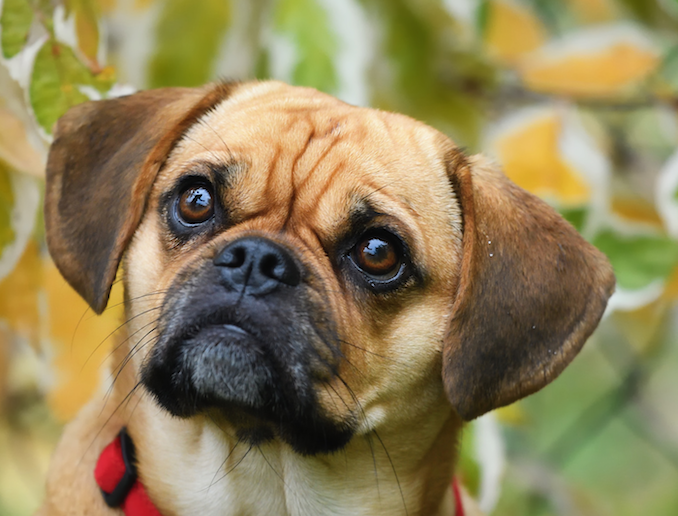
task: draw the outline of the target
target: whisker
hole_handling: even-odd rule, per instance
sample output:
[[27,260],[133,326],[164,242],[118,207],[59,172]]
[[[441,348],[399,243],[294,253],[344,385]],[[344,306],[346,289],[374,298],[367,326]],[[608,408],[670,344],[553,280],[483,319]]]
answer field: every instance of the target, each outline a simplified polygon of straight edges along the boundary
[[[121,401],[118,405],[109,416],[95,435],[90,443],[84,451],[78,463],[79,466],[85,457],[87,453],[92,446],[96,441],[98,437],[125,402],[128,402],[130,398],[135,392],[141,384],[140,380],[135,385],[129,392]],[[105,404],[99,414],[100,417],[105,408]]]
[[217,469],[214,474],[209,485],[205,490],[208,492],[211,487],[216,483],[215,480],[218,474],[222,467],[226,464],[228,460],[234,452],[235,450],[242,441],[242,438],[238,438],[238,439],[227,455],[224,460]]
[[[131,302],[147,297],[164,294],[170,291],[166,289],[164,290],[160,290],[148,293],[131,298],[126,300],[106,307],[106,309],[102,311],[102,314],[106,312],[119,306],[124,305],[129,302]],[[94,314],[87,319],[89,320],[97,316],[97,314]]]
[[104,409],[113,390],[115,385],[120,375],[126,366],[136,353],[137,351],[145,346],[145,344],[140,347],[139,346],[143,341],[146,338],[153,332],[157,330],[157,327],[154,327],[141,338],[132,348],[118,366],[114,366],[113,370],[116,371],[115,376],[112,380],[111,384],[109,387],[105,396],[104,405]]
[[[184,134],[182,137],[190,140],[195,143],[199,145],[209,154],[215,159],[215,161],[219,159],[219,157],[214,150],[212,150],[208,148],[203,144],[199,141],[191,137],[187,134]],[[226,150],[229,152],[229,157],[230,155],[230,151]]]
[[228,437],[232,439],[234,439],[237,437],[226,431],[214,418],[211,412],[208,411],[207,414],[208,416],[219,430],[223,433]]
[[366,353],[376,356],[385,360],[388,360],[402,365],[406,365],[405,363],[389,357],[373,352],[369,350],[356,345],[350,342],[341,339],[337,339],[342,343],[350,346],[360,350]]
[[[378,498],[381,499],[379,482],[378,477],[378,471],[376,461],[376,457],[373,445],[372,440],[369,434],[366,434],[365,436],[369,446],[372,458],[375,477],[375,481],[377,489]],[[367,422],[367,418],[363,407],[353,390],[343,378],[339,375],[336,376],[342,383],[345,387],[358,407],[362,415],[364,421]],[[344,400],[339,396],[342,401]]]
[[383,441],[376,430],[374,428],[373,432],[379,441],[387,457],[390,464],[396,480],[397,484],[401,497],[405,511],[406,516],[410,515],[409,514],[405,500],[404,495],[396,469],[389,453]]
[[264,454],[259,445],[256,445],[257,448],[262,457],[271,469],[278,477],[281,481],[286,488],[288,486],[287,485],[284,480],[280,473],[278,473]]
[[106,361],[121,347],[133,337],[144,329],[151,325],[155,324],[159,321],[160,317],[159,317],[142,326],[122,341],[110,351],[104,359],[99,365],[99,367],[103,366]]
[[222,480],[238,467],[243,461],[247,456],[249,454],[253,447],[251,444],[250,446],[240,459],[234,466],[218,479],[215,483],[217,483]]
[[214,132],[214,133],[219,139],[224,146],[225,149],[229,155],[230,158],[233,159],[233,155],[229,147],[226,143],[225,141],[219,133],[203,118],[201,121],[202,124],[206,126]]
[[82,367],[80,371],[81,373],[87,363],[101,346],[113,335],[122,328],[128,324],[133,320],[152,311],[160,309],[162,307],[154,307],[144,311],[131,317],[124,322],[107,335],[94,349],[87,358]]

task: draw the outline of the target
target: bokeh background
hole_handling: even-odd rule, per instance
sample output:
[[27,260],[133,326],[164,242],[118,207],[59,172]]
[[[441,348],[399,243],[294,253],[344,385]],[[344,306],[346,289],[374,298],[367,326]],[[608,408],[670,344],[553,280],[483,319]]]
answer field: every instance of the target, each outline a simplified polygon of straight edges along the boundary
[[678,515],[678,332],[676,305],[678,293],[678,0],[0,0],[0,515],[30,515],[40,503],[47,464],[62,427],[92,395],[100,395],[111,381],[106,357],[122,323],[119,285],[104,315],[97,318],[59,276],[46,251],[41,206],[44,188],[43,169],[52,125],[67,108],[79,102],[130,93],[136,89],[174,85],[198,85],[216,78],[275,78],[323,90],[355,104],[403,112],[441,129],[469,151],[491,154],[515,182],[549,201],[587,238],[607,254],[615,267],[619,285],[601,326],[569,369],[545,391],[469,424],[462,443],[462,476],[489,515]]

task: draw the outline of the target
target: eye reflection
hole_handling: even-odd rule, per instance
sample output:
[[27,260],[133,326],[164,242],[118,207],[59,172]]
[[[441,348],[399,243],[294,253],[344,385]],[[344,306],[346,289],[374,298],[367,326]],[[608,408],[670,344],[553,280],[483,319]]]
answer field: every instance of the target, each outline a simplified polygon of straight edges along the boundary
[[373,235],[364,237],[359,241],[353,252],[353,259],[355,263],[362,271],[371,276],[381,279],[390,279],[400,270],[401,258],[398,247],[391,239],[384,235]]
[[182,221],[188,224],[199,224],[206,221],[211,218],[214,212],[214,204],[212,192],[206,185],[193,185],[184,190],[179,199],[177,205],[177,209],[179,217]]

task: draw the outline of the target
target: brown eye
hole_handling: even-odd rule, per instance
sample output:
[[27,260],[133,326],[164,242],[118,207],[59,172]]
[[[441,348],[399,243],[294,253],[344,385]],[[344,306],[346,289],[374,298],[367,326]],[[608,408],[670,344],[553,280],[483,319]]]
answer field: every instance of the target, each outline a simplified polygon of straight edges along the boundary
[[391,239],[386,236],[379,235],[363,237],[358,243],[353,252],[353,259],[356,265],[364,272],[379,279],[391,279],[399,272],[401,263],[400,249]]
[[204,185],[192,185],[183,191],[177,203],[177,211],[180,219],[187,224],[199,224],[204,222],[211,218],[214,213],[214,204],[212,192],[208,186]]

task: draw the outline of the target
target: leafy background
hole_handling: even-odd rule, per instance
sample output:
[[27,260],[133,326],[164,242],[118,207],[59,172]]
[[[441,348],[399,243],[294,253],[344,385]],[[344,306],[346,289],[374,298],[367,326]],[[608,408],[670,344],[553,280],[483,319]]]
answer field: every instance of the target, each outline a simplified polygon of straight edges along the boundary
[[439,128],[469,150],[492,154],[514,181],[550,202],[613,261],[619,285],[601,326],[572,366],[545,391],[469,424],[462,443],[462,476],[488,514],[533,515],[678,515],[678,325],[675,318],[678,289],[678,0],[152,0],[0,0],[0,515],[26,515],[35,510],[41,499],[46,468],[61,428],[85,401],[111,383],[105,361],[121,320],[119,286],[103,316],[95,317],[60,277],[46,252],[41,208],[45,157],[53,124],[72,104],[124,94],[146,87],[201,84],[215,78],[276,78],[321,89],[352,103],[403,112]]

